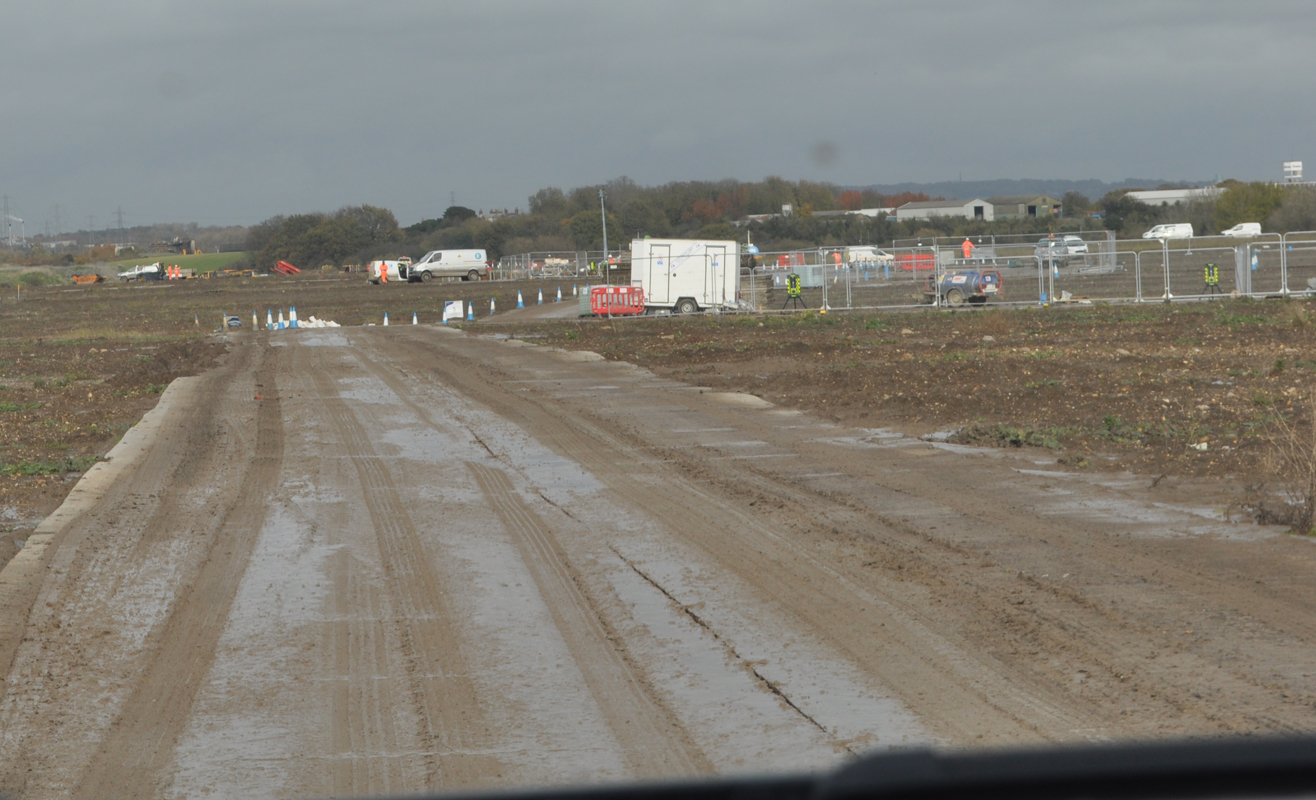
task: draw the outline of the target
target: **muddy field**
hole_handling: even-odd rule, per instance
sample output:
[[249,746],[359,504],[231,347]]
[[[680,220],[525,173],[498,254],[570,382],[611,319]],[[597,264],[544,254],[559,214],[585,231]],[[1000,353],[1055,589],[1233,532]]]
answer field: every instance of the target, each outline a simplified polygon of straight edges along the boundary
[[1036,448],[1061,462],[1085,468],[1131,470],[1156,475],[1228,476],[1252,482],[1264,476],[1277,414],[1306,427],[1308,395],[1316,385],[1316,309],[1305,302],[1230,301],[1217,304],[995,309],[940,313],[837,313],[547,324],[485,327],[567,348],[592,350],[699,386],[752,393],[779,404],[811,410],[843,424],[881,427],[968,444]]
[[[1303,301],[1229,301],[1210,304],[976,310],[951,313],[847,313],[627,320],[536,320],[539,310],[567,311],[554,303],[559,285],[573,309],[572,282],[544,282],[370,286],[358,276],[310,276],[294,278],[192,280],[177,283],[30,288],[0,299],[0,528],[0,564],[7,560],[37,522],[55,508],[87,465],[106,452],[173,378],[213,366],[226,348],[210,338],[224,313],[238,315],[249,328],[251,313],[298,306],[302,320],[315,316],[349,326],[381,324],[387,312],[393,325],[437,321],[444,301],[461,299],[474,305],[480,331],[518,336],[641,365],[686,383],[753,394],[845,424],[882,427],[969,444],[1028,448],[1084,470],[1130,470],[1151,476],[1213,476],[1244,484],[1279,487],[1287,477],[1270,462],[1277,414],[1307,426],[1307,395],[1316,384],[1316,311]],[[518,290],[529,309],[515,314]],[[537,308],[538,291],[545,290],[545,307]]]

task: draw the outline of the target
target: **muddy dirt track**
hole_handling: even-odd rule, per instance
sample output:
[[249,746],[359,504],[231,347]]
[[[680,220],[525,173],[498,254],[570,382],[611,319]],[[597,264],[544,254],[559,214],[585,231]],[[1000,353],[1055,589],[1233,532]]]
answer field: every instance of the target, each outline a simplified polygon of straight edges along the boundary
[[355,796],[696,774],[822,768],[857,753],[927,742],[961,745],[1309,730],[1316,726],[1311,667],[1316,661],[1316,544],[1274,529],[1225,521],[1211,485],[1066,469],[1027,450],[977,449],[840,424],[745,395],[696,387],[598,356],[428,326],[236,334],[220,368],[174,382],[151,419],[152,443],[39,548],[24,548],[0,591],[32,602],[0,604],[11,637],[0,714],[0,793],[16,797]]

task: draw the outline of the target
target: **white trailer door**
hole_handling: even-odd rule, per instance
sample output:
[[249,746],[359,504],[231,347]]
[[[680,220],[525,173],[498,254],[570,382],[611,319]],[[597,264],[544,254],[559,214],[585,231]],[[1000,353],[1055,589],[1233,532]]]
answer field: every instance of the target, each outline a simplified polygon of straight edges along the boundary
[[645,288],[647,293],[646,302],[654,304],[665,304],[671,302],[670,291],[671,270],[670,245],[662,244],[650,244],[649,249],[649,263],[646,267],[647,282]]
[[724,305],[725,277],[723,272],[727,256],[725,246],[710,246],[706,246],[706,253],[705,262],[706,266],[705,299],[702,305]]

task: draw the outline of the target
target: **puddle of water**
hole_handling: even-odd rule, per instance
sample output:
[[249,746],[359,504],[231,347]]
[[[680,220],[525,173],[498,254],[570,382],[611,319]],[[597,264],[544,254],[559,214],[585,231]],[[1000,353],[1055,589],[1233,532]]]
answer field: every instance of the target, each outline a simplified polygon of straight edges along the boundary
[[1012,470],[1021,474],[1057,478],[1070,479],[1082,477],[1077,474],[1050,470],[1029,469],[1021,468],[1012,468]]
[[707,443],[697,443],[696,446],[707,448],[732,447],[754,447],[767,446],[766,442],[754,440],[745,440],[743,441],[730,441]]

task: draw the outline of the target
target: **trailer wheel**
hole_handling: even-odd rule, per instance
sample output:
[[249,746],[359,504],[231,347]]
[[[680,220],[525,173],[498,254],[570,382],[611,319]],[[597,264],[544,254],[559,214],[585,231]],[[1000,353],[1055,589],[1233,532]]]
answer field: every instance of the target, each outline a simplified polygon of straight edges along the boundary
[[675,313],[682,314],[690,314],[697,313],[699,309],[695,301],[689,298],[684,298],[678,302],[675,308]]
[[480,275],[477,270],[472,270],[466,275],[466,280],[471,281],[480,281]]
[[973,296],[968,299],[970,304],[981,305],[986,303],[988,298],[985,296]]
[[432,274],[428,271],[420,271],[419,276],[420,282],[425,283],[430,282],[432,278]]
[[951,288],[946,294],[946,301],[951,306],[961,306],[965,301],[965,297],[962,291],[957,288]]

